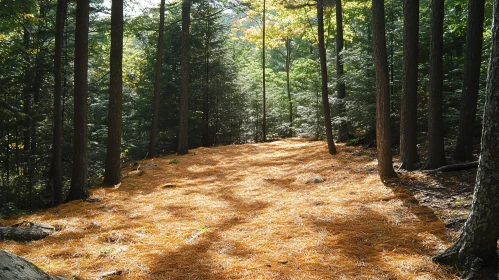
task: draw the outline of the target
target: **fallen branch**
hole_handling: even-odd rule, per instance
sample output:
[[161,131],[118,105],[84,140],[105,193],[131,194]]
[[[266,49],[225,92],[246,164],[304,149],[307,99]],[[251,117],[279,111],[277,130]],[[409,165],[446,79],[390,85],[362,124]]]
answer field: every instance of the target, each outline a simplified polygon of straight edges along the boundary
[[440,168],[429,170],[423,170],[426,172],[446,172],[457,171],[475,168],[478,167],[478,161],[473,161],[475,162],[469,162],[457,164],[448,165],[440,167]]
[[8,227],[0,227],[0,240],[9,240],[22,242],[38,240],[42,239],[46,237],[55,231],[55,228],[51,226],[32,223],[33,222],[25,222]]

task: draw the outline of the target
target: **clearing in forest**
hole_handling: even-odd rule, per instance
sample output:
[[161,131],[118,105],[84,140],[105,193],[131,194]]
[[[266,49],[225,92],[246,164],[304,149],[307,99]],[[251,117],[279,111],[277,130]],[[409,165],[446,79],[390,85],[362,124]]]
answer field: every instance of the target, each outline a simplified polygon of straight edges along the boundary
[[376,163],[372,155],[358,147],[338,146],[338,155],[329,156],[325,142],[311,142],[299,139],[289,139],[263,144],[252,144],[196,149],[184,156],[171,156],[143,161],[137,166],[124,169],[125,178],[122,184],[114,188],[100,188],[92,190],[92,197],[103,201],[93,203],[77,201],[32,214],[1,221],[2,226],[24,221],[54,225],[61,230],[42,240],[28,243],[0,242],[0,248],[25,257],[50,274],[83,279],[94,279],[110,271],[116,272],[107,279],[456,279],[445,268],[431,262],[430,257],[450,244],[445,226],[430,209],[420,205],[410,192],[393,182],[384,185],[376,174]]

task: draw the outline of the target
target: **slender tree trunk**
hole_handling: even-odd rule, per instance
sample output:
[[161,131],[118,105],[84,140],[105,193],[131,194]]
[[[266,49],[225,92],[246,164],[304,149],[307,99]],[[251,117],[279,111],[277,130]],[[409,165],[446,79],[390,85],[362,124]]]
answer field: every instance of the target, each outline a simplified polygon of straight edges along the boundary
[[417,104],[418,74],[418,55],[419,9],[419,0],[404,0],[404,23],[403,56],[403,78],[401,103],[400,144],[400,154],[402,163],[401,167],[410,170],[415,169],[418,156],[417,151]]
[[73,200],[84,199],[89,196],[87,185],[88,167],[88,161],[87,157],[88,151],[87,143],[88,139],[88,116],[87,109],[88,83],[87,79],[88,75],[88,41],[89,19],[89,0],[77,0],[76,17],[75,42],[74,80],[74,137],[73,164],[71,184],[67,200],[69,201]]
[[428,113],[428,155],[426,168],[430,169],[434,169],[439,167],[445,165],[444,139],[442,130],[443,128],[443,112],[442,114],[443,95],[442,91],[443,87],[443,63],[442,59],[443,53],[443,31],[444,9],[444,0],[432,0],[431,5],[431,35],[430,58],[429,96]]
[[469,0],[469,7],[466,46],[465,65],[463,77],[462,95],[460,117],[456,147],[453,156],[457,160],[468,160],[472,159],[473,147],[473,140],[477,107],[480,72],[481,57],[483,37],[484,10],[485,0]]
[[319,52],[321,68],[322,86],[322,99],[323,105],[324,121],[328,146],[329,153],[332,155],[336,153],[336,149],[332,133],[332,129],[330,109],[329,103],[328,88],[327,68],[326,55],[325,45],[324,38],[324,27],[323,16],[324,0],[318,0],[317,3],[318,34],[319,48]]
[[112,0],[111,23],[111,42],[110,65],[109,109],[108,112],[108,133],[105,171],[103,185],[113,186],[119,184],[121,181],[120,158],[121,154],[122,115],[122,68],[123,46],[123,0]]
[[205,79],[203,91],[204,91],[203,96],[203,125],[202,140],[202,144],[205,148],[211,145],[209,129],[209,71],[209,52],[210,36],[209,32],[210,24],[210,20],[206,20],[206,27],[205,52]]
[[346,91],[344,79],[343,80],[344,68],[342,54],[344,41],[343,38],[343,34],[342,5],[341,0],[336,0],[336,49],[337,53],[336,58],[337,97],[340,101],[339,112],[341,119],[338,129],[338,142],[345,142],[348,138],[348,129],[347,124],[345,120],[345,105],[343,101],[346,95]]
[[58,0],[57,4],[56,17],[55,51],[54,58],[54,108],[53,143],[52,174],[52,180],[54,200],[54,204],[59,206],[63,201],[62,169],[62,108],[61,104],[62,94],[62,52],[63,40],[66,0]]
[[262,35],[262,70],[263,92],[263,118],[262,123],[263,137],[262,141],[264,142],[267,141],[267,128],[266,101],[266,77],[265,70],[266,64],[265,47],[266,25],[266,0],[263,0],[263,9],[262,24],[263,28]]
[[285,41],[286,51],[286,63],[285,67],[286,75],[286,79],[287,93],[289,108],[289,120],[290,124],[289,129],[289,137],[293,137],[293,104],[291,95],[290,80],[291,55],[291,40],[288,36]]
[[471,212],[464,226],[461,235],[454,245],[433,259],[441,263],[457,266],[468,279],[496,279],[497,273],[491,277],[483,276],[481,269],[488,267],[497,269],[498,256],[497,251],[497,244],[499,237],[499,225],[497,221],[499,217],[499,157],[496,157],[499,153],[499,35],[499,0],[494,0],[494,17],[492,33],[492,46],[486,91],[486,99],[484,113],[484,123],[482,133],[481,155],[479,161],[472,207]]
[[155,150],[158,130],[159,110],[160,95],[161,85],[161,73],[163,54],[164,37],[165,7],[165,0],[161,0],[160,9],[160,17],[159,32],[157,48],[156,61],[155,70],[154,91],[153,110],[153,114],[152,125],[147,157],[152,158],[156,155]]
[[182,60],[181,83],[180,118],[179,135],[178,154],[182,155],[188,153],[188,126],[189,110],[188,106],[189,90],[189,49],[190,47],[189,38],[190,12],[191,0],[183,0],[182,7]]
[[384,16],[384,0],[372,0],[372,15],[373,39],[375,63],[376,81],[376,139],[377,145],[378,173],[382,179],[389,177],[397,177],[393,168],[392,161],[390,123],[390,91],[386,44]]

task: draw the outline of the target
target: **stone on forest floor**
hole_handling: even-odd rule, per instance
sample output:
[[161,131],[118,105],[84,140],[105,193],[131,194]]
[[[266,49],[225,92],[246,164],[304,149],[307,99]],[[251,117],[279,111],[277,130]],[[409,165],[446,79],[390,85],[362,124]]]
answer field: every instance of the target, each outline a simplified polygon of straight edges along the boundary
[[311,181],[314,183],[320,183],[325,181],[322,177],[318,176],[316,177]]
[[2,250],[0,250],[0,279],[18,280],[65,280],[66,278],[50,276],[35,265],[27,260],[23,258]]

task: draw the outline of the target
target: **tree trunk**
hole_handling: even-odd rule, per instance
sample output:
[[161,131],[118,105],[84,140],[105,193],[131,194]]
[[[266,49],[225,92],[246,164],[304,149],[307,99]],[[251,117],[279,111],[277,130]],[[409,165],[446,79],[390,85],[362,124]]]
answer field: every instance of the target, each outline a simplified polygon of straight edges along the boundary
[[326,54],[324,38],[324,25],[323,18],[324,0],[318,0],[317,3],[318,34],[319,48],[319,52],[321,68],[321,76],[322,80],[321,82],[324,122],[326,133],[328,148],[330,155],[336,154],[336,149],[333,137],[329,100],[328,91],[327,65],[326,58]]
[[209,123],[209,92],[210,88],[209,87],[209,54],[210,36],[209,31],[210,33],[210,21],[208,18],[206,21],[206,25],[205,52],[205,79],[203,91],[203,119],[202,142],[202,147],[208,147],[212,145],[210,140]]
[[160,95],[161,77],[161,73],[163,54],[164,37],[165,5],[165,0],[161,0],[160,9],[160,20],[158,42],[157,47],[156,62],[155,71],[154,90],[153,111],[153,115],[151,131],[150,140],[149,144],[147,157],[152,159],[156,155],[155,151],[158,129],[159,109]]
[[286,63],[285,67],[286,75],[286,81],[287,93],[289,109],[289,137],[293,137],[293,104],[291,95],[290,78],[291,56],[291,40],[288,36],[285,41],[286,51]]
[[182,155],[188,153],[188,126],[189,110],[188,106],[189,92],[189,51],[190,45],[189,41],[190,9],[191,4],[190,0],[183,0],[182,7],[182,59],[181,82],[180,116],[179,135],[178,154]]
[[443,112],[442,114],[443,95],[442,91],[443,87],[443,64],[442,60],[443,52],[443,30],[444,8],[444,0],[432,0],[431,5],[431,35],[430,58],[429,94],[428,115],[428,155],[426,168],[433,169],[445,165],[444,139],[443,136]]
[[110,65],[110,79],[109,98],[108,123],[108,130],[107,147],[104,178],[103,185],[113,186],[119,184],[121,180],[120,160],[121,152],[122,116],[122,68],[123,46],[123,0],[112,0],[111,16],[111,42]]
[[379,176],[383,179],[389,177],[397,177],[393,168],[392,161],[390,123],[390,91],[386,44],[384,16],[384,0],[372,0],[372,17],[373,35],[374,55],[375,61],[376,83],[376,137],[377,147],[378,169]]
[[340,101],[339,110],[339,115],[341,119],[340,123],[338,127],[338,135],[337,142],[343,142],[347,141],[348,137],[348,131],[347,124],[345,120],[345,105],[343,101],[346,95],[345,83],[343,78],[344,70],[342,54],[343,48],[343,33],[342,10],[342,5],[341,0],[336,0],[336,49],[337,53],[336,58],[336,67],[337,89],[337,97]]
[[404,0],[404,27],[403,50],[403,80],[401,100],[400,142],[400,154],[402,163],[401,167],[411,171],[416,168],[416,162],[418,157],[417,150],[417,100],[418,78],[418,53],[419,9],[419,0]]
[[87,109],[88,83],[87,79],[88,75],[88,42],[89,20],[89,0],[77,0],[76,18],[75,41],[74,81],[74,131],[73,164],[71,184],[67,199],[68,201],[88,198],[89,195],[87,187],[88,163],[87,157],[88,151],[87,143],[88,133],[87,122],[88,118]]
[[53,143],[52,174],[52,180],[54,199],[54,204],[58,205],[62,203],[63,199],[62,170],[62,108],[61,104],[62,94],[62,52],[63,40],[66,0],[58,0],[57,4],[56,17],[55,51],[54,58],[54,106]]
[[481,56],[483,37],[484,8],[485,0],[470,0],[469,5],[466,46],[465,65],[463,79],[461,107],[457,141],[455,150],[453,156],[455,160],[468,160],[472,159],[473,147],[473,140],[477,107],[480,72]]
[[266,103],[266,78],[265,69],[266,65],[265,48],[266,25],[266,0],[263,0],[263,7],[262,24],[263,28],[262,33],[262,71],[263,93],[263,110],[262,131],[262,140],[263,142],[267,141],[267,124]]
[[494,0],[494,17],[492,33],[492,46],[486,91],[486,99],[484,111],[484,123],[482,133],[481,155],[479,161],[472,207],[470,213],[459,238],[453,246],[434,258],[435,261],[446,264],[455,265],[463,271],[465,276],[469,275],[469,279],[485,279],[480,276],[481,269],[488,267],[497,268],[498,257],[497,252],[497,242],[499,238],[499,203],[499,160],[497,156],[499,152],[499,37],[499,0]]

